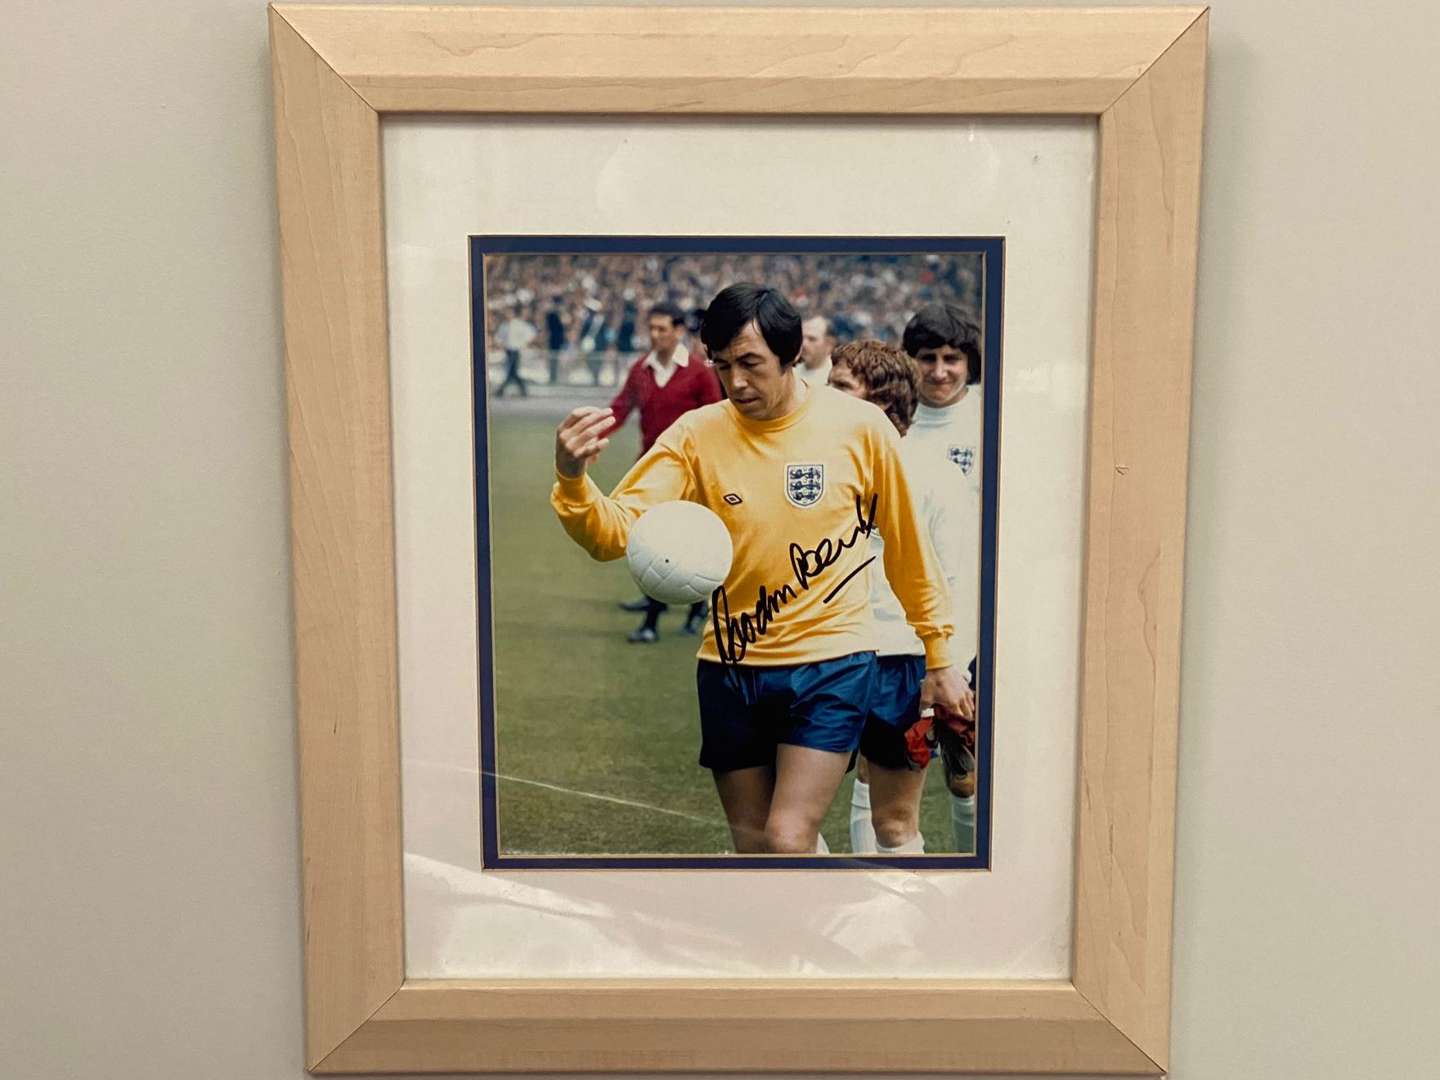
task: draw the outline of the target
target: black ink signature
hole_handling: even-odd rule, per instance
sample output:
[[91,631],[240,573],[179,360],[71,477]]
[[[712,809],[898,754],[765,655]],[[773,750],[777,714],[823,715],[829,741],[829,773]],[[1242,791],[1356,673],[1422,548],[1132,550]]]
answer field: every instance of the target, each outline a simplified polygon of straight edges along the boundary
[[[749,647],[767,634],[772,624],[787,604],[795,599],[862,538],[868,538],[875,530],[878,496],[871,495],[867,513],[858,494],[854,499],[857,523],[847,538],[823,539],[811,550],[793,542],[789,544],[789,554],[794,580],[775,588],[761,585],[754,608],[743,612],[736,618],[731,616],[727,593],[723,585],[716,588],[711,597],[712,619],[716,648],[723,664],[738,665],[743,659]],[[822,603],[828,604],[842,588],[875,559],[872,555],[853,570],[822,598]]]

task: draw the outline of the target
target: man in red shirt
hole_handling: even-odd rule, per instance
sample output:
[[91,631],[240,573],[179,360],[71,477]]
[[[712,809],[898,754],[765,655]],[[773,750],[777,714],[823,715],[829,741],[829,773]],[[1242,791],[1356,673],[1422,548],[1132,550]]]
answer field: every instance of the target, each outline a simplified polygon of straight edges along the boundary
[[[615,421],[608,434],[620,428],[632,411],[638,411],[641,433],[641,457],[650,450],[656,439],[686,411],[721,400],[723,395],[718,378],[699,353],[689,353],[684,340],[685,316],[677,306],[661,302],[652,307],[647,318],[651,350],[632,364],[622,387],[610,405]],[[658,619],[668,605],[646,598],[621,604],[626,611],[645,611],[644,623],[627,637],[633,643],[654,643],[658,636]],[[683,632],[696,635],[703,627],[707,606],[702,601],[691,606]]]

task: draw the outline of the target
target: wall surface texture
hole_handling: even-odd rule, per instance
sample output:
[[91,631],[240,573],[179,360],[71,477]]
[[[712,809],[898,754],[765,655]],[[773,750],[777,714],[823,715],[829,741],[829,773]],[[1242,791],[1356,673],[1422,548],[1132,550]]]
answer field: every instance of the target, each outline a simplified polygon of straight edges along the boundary
[[[301,973],[284,424],[265,10],[257,0],[158,0],[140,5],[10,0],[0,51],[0,318],[0,1073],[9,1078],[301,1078]],[[1173,1075],[1181,1080],[1434,1075],[1433,1019],[1440,1010],[1440,785],[1433,779],[1440,754],[1440,488],[1435,475],[1440,407],[1440,323],[1432,275],[1440,237],[1435,190],[1440,151],[1422,129],[1434,118],[1437,8],[1411,0],[1322,7],[1222,0],[1213,13],[1194,404],[1178,836]]]

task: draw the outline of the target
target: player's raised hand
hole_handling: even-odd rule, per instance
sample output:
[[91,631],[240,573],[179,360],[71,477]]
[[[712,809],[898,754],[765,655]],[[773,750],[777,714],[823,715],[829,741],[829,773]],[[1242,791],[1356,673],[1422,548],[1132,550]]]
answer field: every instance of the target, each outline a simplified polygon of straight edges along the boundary
[[614,424],[612,410],[608,408],[581,407],[572,411],[561,423],[557,429],[555,460],[557,472],[568,477],[580,477],[610,442],[605,436]]

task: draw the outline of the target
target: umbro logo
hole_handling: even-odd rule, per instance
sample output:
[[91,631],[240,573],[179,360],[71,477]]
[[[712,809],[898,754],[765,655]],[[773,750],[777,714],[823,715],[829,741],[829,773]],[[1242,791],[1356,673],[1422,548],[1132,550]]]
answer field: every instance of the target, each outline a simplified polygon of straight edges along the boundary
[[728,493],[723,496],[723,501],[732,506],[740,505],[743,501],[742,497],[735,493]]

